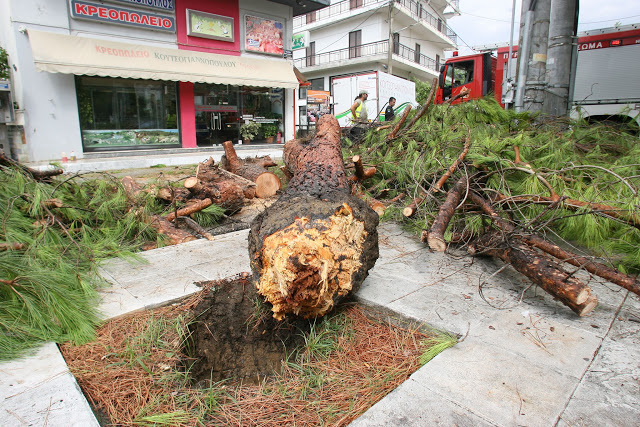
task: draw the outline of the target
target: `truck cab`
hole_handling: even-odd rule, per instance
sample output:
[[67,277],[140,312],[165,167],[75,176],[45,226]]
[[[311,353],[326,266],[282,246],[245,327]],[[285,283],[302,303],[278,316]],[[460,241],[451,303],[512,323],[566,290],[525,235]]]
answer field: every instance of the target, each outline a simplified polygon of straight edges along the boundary
[[[441,67],[435,99],[435,104],[442,104],[456,95],[464,88],[468,88],[470,92],[467,98],[470,99],[481,98],[494,91],[496,62],[496,58],[492,57],[490,53],[483,53],[479,54],[449,58]],[[468,99],[461,98],[451,102],[454,104],[461,103]]]

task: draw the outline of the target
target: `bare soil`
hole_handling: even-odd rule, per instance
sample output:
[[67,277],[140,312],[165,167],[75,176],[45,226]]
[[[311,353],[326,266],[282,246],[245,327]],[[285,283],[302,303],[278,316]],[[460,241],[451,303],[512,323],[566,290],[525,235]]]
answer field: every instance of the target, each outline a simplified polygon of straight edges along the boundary
[[249,272],[235,278],[225,279],[213,282],[194,310],[195,320],[190,326],[191,338],[188,347],[193,348],[191,356],[196,360],[191,369],[192,380],[207,387],[210,381],[215,382],[231,379],[233,381],[254,384],[280,370],[281,364],[287,357],[287,352],[304,342],[303,334],[309,330],[310,320],[288,318],[283,321],[278,321],[273,318],[270,306],[259,298],[256,288],[251,284]]

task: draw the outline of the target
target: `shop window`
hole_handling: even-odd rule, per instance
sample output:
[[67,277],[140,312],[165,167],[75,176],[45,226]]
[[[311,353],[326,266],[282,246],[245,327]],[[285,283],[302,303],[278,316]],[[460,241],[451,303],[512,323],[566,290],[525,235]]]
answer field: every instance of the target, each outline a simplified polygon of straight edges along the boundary
[[232,141],[236,143],[240,140],[247,141],[241,136],[242,126],[246,123],[254,122],[260,125],[256,133],[249,138],[252,144],[272,141],[276,137],[278,132],[283,132],[283,117],[284,89],[280,88],[250,87],[241,87],[229,85],[204,84],[196,83],[194,87],[194,97],[196,117],[196,138],[198,146],[208,146],[219,145],[226,141]]
[[170,147],[180,145],[177,116],[176,82],[166,82],[82,76],[77,76],[76,81],[76,91],[84,151],[118,150],[127,149]]

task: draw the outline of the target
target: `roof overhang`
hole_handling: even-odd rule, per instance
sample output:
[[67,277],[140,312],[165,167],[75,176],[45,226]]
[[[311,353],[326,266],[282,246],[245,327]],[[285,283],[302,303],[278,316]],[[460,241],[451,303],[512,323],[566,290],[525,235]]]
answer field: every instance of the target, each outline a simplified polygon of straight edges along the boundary
[[321,9],[330,5],[330,0],[268,0],[273,2],[289,6],[293,8],[293,16],[298,16]]
[[182,50],[116,42],[33,30],[28,31],[35,64],[37,70],[55,73],[156,80],[195,82],[280,88],[297,88],[299,84],[290,61],[279,59],[262,59],[253,57],[221,55],[187,50]]

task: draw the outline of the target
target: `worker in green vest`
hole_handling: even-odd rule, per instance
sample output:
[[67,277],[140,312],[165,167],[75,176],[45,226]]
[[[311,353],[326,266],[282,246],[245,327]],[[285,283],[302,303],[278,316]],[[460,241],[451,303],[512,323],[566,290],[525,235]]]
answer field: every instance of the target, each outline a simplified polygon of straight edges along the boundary
[[368,120],[367,110],[365,102],[368,97],[368,92],[365,90],[361,90],[353,105],[352,105],[350,109],[352,114],[352,122],[367,122]]

